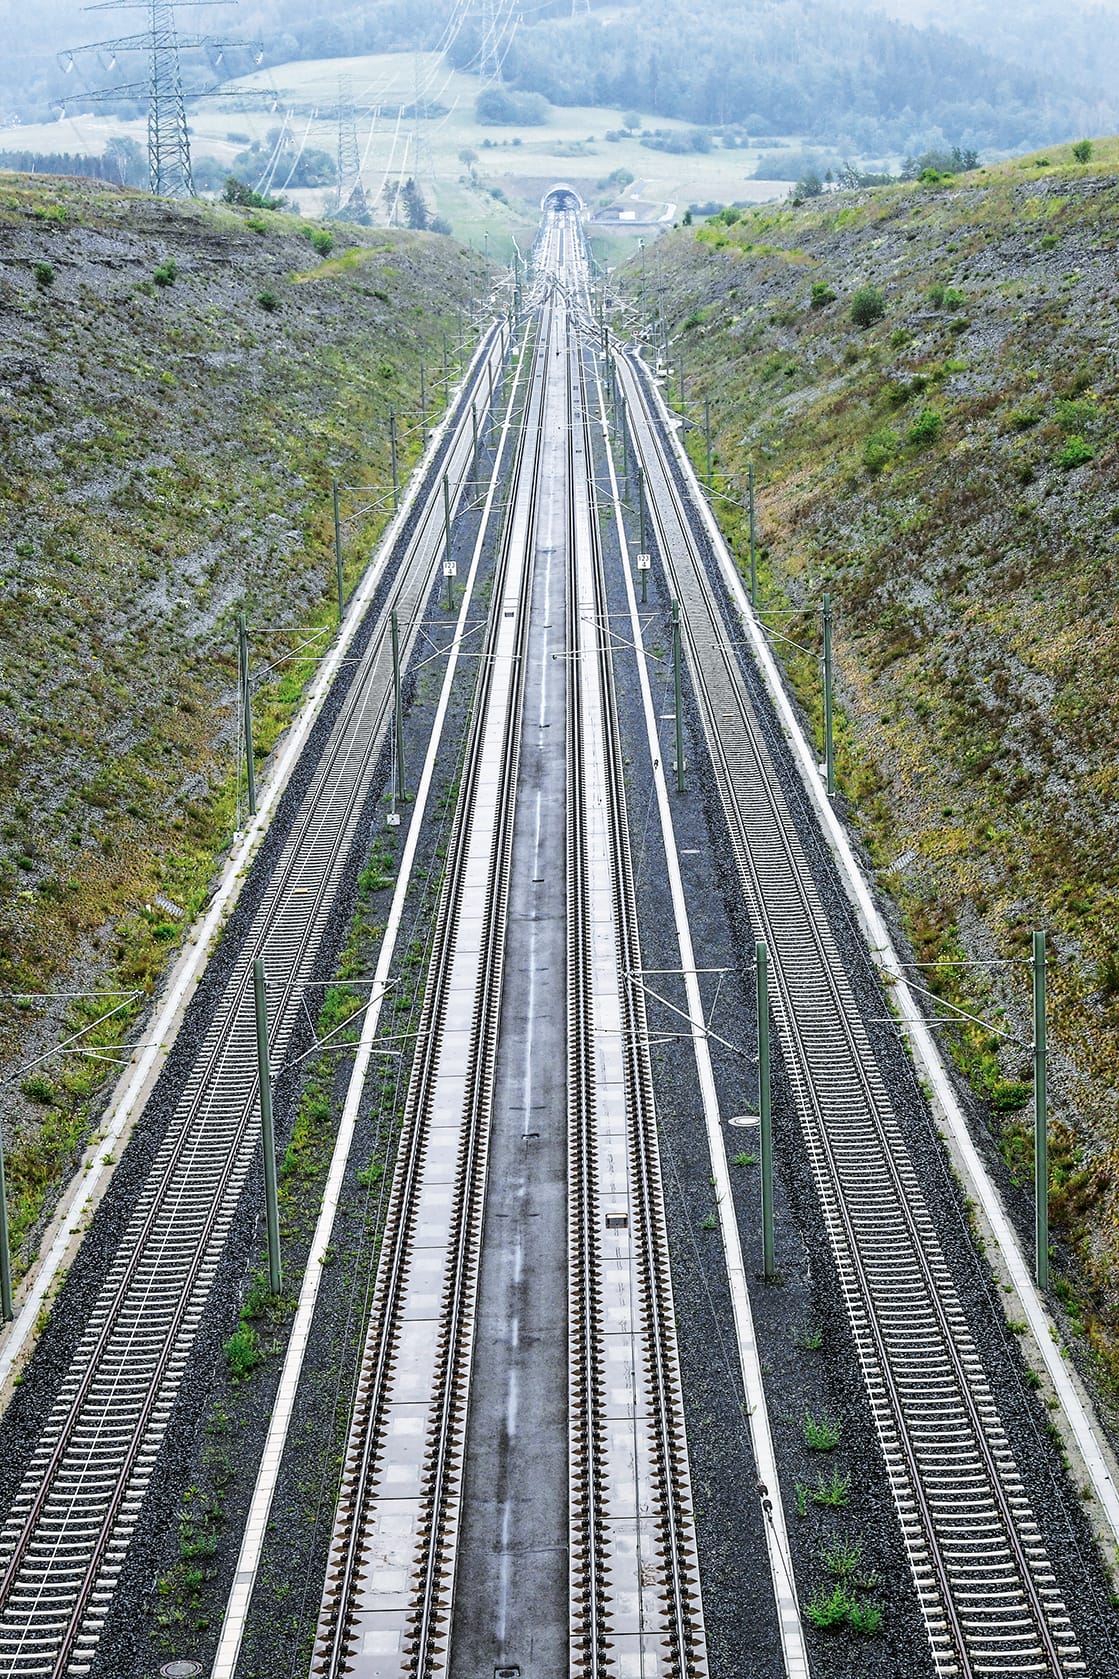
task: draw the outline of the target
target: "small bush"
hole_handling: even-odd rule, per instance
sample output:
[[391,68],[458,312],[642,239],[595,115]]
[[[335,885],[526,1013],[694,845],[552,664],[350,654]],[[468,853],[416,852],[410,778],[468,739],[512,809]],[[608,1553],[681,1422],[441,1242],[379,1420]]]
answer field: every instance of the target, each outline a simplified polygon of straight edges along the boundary
[[1110,1001],[1119,995],[1119,949],[1111,951],[1100,960],[1096,968],[1096,982],[1103,1000]]
[[842,1424],[831,1419],[826,1413],[816,1417],[806,1409],[803,1428],[805,1441],[809,1449],[824,1452],[833,1450],[839,1443],[842,1433]]
[[1079,164],[1085,164],[1089,162],[1093,153],[1093,145],[1090,140],[1084,139],[1075,143],[1072,148],[1073,157]]
[[848,1624],[852,1630],[865,1636],[874,1636],[880,1632],[883,1618],[883,1610],[879,1604],[871,1602],[856,1603],[849,1609],[847,1617]]
[[48,287],[53,284],[55,276],[55,270],[49,262],[43,261],[36,261],[33,266],[33,273],[36,283],[41,287]]
[[39,1073],[33,1073],[21,1082],[20,1088],[23,1094],[30,1100],[43,1105],[49,1105],[55,1100],[56,1094],[55,1087],[48,1077]]
[[1094,401],[1062,398],[1057,401],[1055,415],[1057,425],[1066,436],[1083,436],[1093,428],[1100,416],[1099,408]]
[[238,1382],[246,1379],[263,1358],[256,1331],[242,1323],[225,1343],[223,1349],[233,1380]]
[[275,294],[269,290],[264,290],[258,296],[257,300],[260,307],[267,312],[275,312],[279,307],[279,300]]
[[334,236],[330,230],[323,228],[316,228],[308,231],[307,237],[315,252],[326,259],[331,253],[334,246]]
[[163,264],[155,269],[152,276],[153,281],[157,286],[166,287],[174,283],[178,273],[177,266],[173,259],[168,258]]
[[927,406],[912,423],[907,434],[907,441],[911,446],[919,449],[931,446],[939,439],[943,430],[943,416],[936,410]]
[[865,442],[862,456],[864,468],[873,476],[877,475],[885,468],[896,453],[899,445],[897,434],[891,428],[884,428],[871,435]]
[[830,1478],[825,1478],[822,1474],[817,1476],[816,1484],[809,1495],[813,1503],[832,1508],[846,1507],[849,1499],[850,1475],[842,1476],[837,1470],[833,1470]]
[[810,305],[812,309],[820,309],[835,301],[837,295],[833,289],[823,281],[817,281],[812,284],[811,288]]
[[866,286],[857,290],[852,299],[850,313],[852,321],[862,329],[867,328],[882,318],[885,313],[885,302],[880,290],[873,286]]
[[1094,449],[1082,436],[1074,435],[1069,437],[1057,457],[1057,465],[1063,470],[1068,471],[1087,463],[1094,458]]
[[829,1574],[841,1580],[847,1580],[853,1574],[861,1562],[863,1549],[862,1541],[857,1539],[834,1539],[821,1553],[821,1559]]
[[1057,235],[1049,232],[1043,236],[1040,243],[1042,250],[1047,251],[1055,249],[1060,241]]
[[806,1615],[813,1626],[822,1630],[835,1630],[847,1624],[851,1612],[858,1609],[857,1601],[844,1583],[838,1582],[830,1591],[825,1587],[820,1587],[813,1598],[805,1606]]

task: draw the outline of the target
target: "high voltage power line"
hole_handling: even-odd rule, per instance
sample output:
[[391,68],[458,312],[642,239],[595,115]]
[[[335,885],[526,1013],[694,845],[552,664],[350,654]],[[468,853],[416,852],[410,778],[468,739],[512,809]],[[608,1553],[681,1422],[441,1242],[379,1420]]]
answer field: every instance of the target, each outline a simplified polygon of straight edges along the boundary
[[[226,49],[249,45],[206,35],[179,36],[175,9],[229,2],[225,0],[103,0],[85,9],[93,11],[147,10],[147,28],[136,34],[93,43],[61,54],[64,71],[72,72],[79,54],[92,53],[107,55],[112,69],[122,54],[144,53],[148,61],[148,80],[82,94],[83,98],[99,101],[147,98],[149,184],[153,193],[173,197],[193,196],[190,148],[180,56],[183,50],[201,50],[214,54],[213,68],[221,63]],[[257,63],[264,54],[256,48]],[[191,98],[202,90],[192,90]]]

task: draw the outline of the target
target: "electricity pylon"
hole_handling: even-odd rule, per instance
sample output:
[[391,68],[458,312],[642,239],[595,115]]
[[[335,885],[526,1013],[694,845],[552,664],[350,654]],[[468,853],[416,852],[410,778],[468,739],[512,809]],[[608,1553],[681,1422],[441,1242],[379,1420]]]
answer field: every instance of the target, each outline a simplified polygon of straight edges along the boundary
[[[181,49],[216,48],[219,62],[225,47],[248,43],[220,42],[209,36],[180,37],[176,25],[176,7],[226,3],[226,0],[103,0],[87,10],[147,10],[149,27],[135,35],[95,43],[75,51],[99,51],[110,55],[110,68],[122,52],[144,52],[148,59],[148,80],[81,96],[101,100],[146,96],[148,115],[148,157],[150,190],[155,194],[172,197],[193,197],[190,149],[180,63]],[[65,71],[74,69],[74,51],[61,55]]]
[[344,74],[339,76],[338,109],[338,136],[337,159],[338,202],[337,219],[368,225],[372,219],[366,197],[360,171],[360,158],[351,78]]

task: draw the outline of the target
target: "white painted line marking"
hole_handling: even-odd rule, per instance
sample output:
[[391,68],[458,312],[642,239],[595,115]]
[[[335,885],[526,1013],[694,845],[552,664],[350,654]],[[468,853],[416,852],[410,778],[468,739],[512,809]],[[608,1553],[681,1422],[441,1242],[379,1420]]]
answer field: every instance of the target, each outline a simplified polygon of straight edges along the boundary
[[[819,779],[814,751],[800,731],[773,656],[712,512],[698,487],[690,461],[677,438],[674,447],[715,550],[726,585],[739,612],[804,785],[815,804],[820,823],[874,959],[893,981],[889,992],[899,1011],[904,1031],[936,1097],[933,1108],[965,1180],[965,1191],[979,1204],[1035,1342],[1035,1347],[1065,1413],[1072,1436],[1114,1544],[1119,1544],[1119,1466],[1097,1422],[1090,1401],[1062,1350],[1058,1332],[1033,1281],[1032,1271],[997,1190],[977,1150],[945,1066],[917,1002],[845,832]],[[658,392],[657,406],[667,414]]]
[[[464,639],[463,630],[490,521],[497,482],[496,472],[490,484],[460,608],[458,629],[451,646],[429,747],[417,791],[369,1001],[366,1009],[323,1200],[307,1262],[292,1331],[274,1404],[270,1427],[254,1491],[211,1679],[232,1679],[238,1658],[289,1424],[294,1405],[323,1269],[322,1261],[329,1244],[379,1020],[380,1006],[388,981],[413,864],[435,770],[438,747]],[[510,403],[502,429],[500,448],[503,452],[513,411]]]
[[[657,720],[645,659],[636,659],[685,988],[730,1293],[751,1438],[759,1482],[766,1489],[763,1520],[785,1669],[788,1679],[809,1679],[810,1672],[781,1496],[779,1480],[735,1210],[717,1096],[677,849],[668,785],[660,758]],[[640,618],[631,574],[613,457],[608,454],[610,478],[633,640],[640,646]],[[597,383],[600,411],[606,415],[601,382]],[[603,419],[603,432],[608,436],[608,423]]]

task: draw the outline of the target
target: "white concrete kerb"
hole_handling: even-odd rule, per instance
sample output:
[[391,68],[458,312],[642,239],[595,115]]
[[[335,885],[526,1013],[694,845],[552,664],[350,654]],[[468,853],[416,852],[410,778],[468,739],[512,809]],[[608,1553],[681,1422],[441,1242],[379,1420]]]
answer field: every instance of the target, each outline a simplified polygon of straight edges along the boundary
[[[323,1262],[331,1237],[379,1023],[382,1000],[387,991],[414,860],[435,771],[440,740],[451,697],[482,552],[488,534],[498,482],[495,471],[486,498],[459,611],[458,626],[449,653],[429,746],[417,788],[393,895],[349,1081],[322,1202],[304,1272],[297,1309],[272,1410],[269,1430],[256,1480],[211,1679],[232,1679],[240,1652],[290,1422],[295,1403],[323,1271]],[[503,424],[499,454],[505,450],[514,407],[510,401]]]
[[[789,1679],[807,1679],[810,1671],[788,1538],[772,1436],[727,1157],[676,840],[665,763],[645,658],[636,660],[683,977],[701,1095],[720,1231],[722,1238],[749,1427],[763,1507],[763,1519],[785,1671]],[[621,553],[634,647],[642,648],[642,626],[631,572],[614,460],[607,451],[614,518]],[[610,436],[600,380],[597,389],[605,434]]]
[[144,1044],[134,1052],[107,1105],[106,1117],[92,1141],[47,1231],[40,1257],[23,1281],[17,1295],[15,1320],[0,1337],[0,1409],[11,1399],[11,1379],[33,1343],[42,1313],[65,1275],[66,1265],[88,1217],[107,1187],[126,1140],[175,1041],[191,995],[210,958],[217,935],[236,904],[253,859],[329,691],[376,590],[395,543],[420,492],[428,468],[447,431],[460,390],[486,355],[490,332],[479,340],[464,378],[432,433],[399,507],[383,533],[376,554],[350,600],[336,640],[314,676],[305,701],[260,782],[258,811],[231,850],[207,910],[191,929],[164,985],[155,1014],[144,1031]]
[[[930,1085],[933,1112],[970,1197],[980,1210],[994,1247],[1032,1336],[1036,1358],[1043,1366],[1062,1409],[1069,1436],[1092,1488],[1106,1540],[1119,1547],[1119,1467],[1077,1376],[1067,1360],[1055,1326],[1034,1283],[1032,1272],[998,1191],[976,1147],[950,1077],[844,829],[824,789],[813,749],[801,730],[766,636],[678,435],[672,431],[672,445],[689,482],[728,589],[737,608],[791,750],[875,962],[889,982],[889,991],[915,1058]],[[665,421],[671,417],[659,390],[654,399]],[[1114,1554],[1104,1560],[1114,1569]]]

